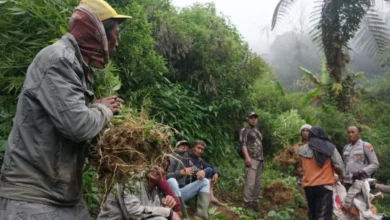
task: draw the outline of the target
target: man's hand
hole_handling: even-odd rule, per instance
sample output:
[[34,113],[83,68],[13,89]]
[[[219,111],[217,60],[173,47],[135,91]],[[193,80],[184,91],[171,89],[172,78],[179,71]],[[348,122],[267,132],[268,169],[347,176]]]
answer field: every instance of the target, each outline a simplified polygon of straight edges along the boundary
[[171,220],[181,220],[181,219],[177,213],[175,212],[173,212]]
[[203,170],[201,170],[197,172],[196,175],[198,180],[200,180],[204,179],[205,175],[205,171]]
[[216,175],[215,173],[212,179],[212,181],[215,185],[216,184],[218,183],[219,176],[216,172]]
[[97,103],[102,104],[109,108],[113,113],[113,114],[117,114],[119,111],[120,106],[125,102],[121,99],[115,96],[109,96],[111,97],[107,97],[99,99],[94,100],[92,103]]
[[175,207],[176,205],[175,199],[172,196],[168,195],[166,197],[162,199],[162,204],[164,207],[171,208]]
[[245,160],[245,166],[247,167],[251,167],[252,165],[252,159],[250,157],[246,157]]
[[182,169],[184,170],[180,170],[180,174],[183,176],[192,176],[194,173],[194,169],[191,167],[186,168]]
[[369,177],[368,176],[364,171],[360,171],[353,173],[353,177],[352,175],[353,180],[361,180]]

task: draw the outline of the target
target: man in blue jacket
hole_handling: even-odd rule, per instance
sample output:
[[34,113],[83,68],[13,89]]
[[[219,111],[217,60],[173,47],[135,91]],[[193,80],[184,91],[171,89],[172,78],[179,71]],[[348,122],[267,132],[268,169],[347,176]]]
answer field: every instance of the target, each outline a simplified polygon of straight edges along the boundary
[[210,180],[210,202],[216,204],[220,204],[220,202],[215,197],[213,192],[214,186],[214,185],[218,183],[218,180],[220,176],[220,174],[219,170],[205,161],[202,157],[204,154],[206,150],[206,146],[205,142],[198,140],[193,143],[193,147],[192,148],[189,152],[188,154],[194,166],[195,166],[200,170],[197,174],[197,176],[201,175]]

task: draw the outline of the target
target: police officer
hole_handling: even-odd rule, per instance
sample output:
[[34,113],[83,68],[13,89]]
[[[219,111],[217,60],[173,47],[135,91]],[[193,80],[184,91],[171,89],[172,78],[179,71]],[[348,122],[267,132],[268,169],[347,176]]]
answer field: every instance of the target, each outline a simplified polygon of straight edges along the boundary
[[371,144],[360,139],[360,129],[355,126],[349,126],[348,129],[348,136],[350,143],[345,146],[343,154],[344,163],[346,167],[346,172],[344,181],[344,185],[347,190],[351,187],[355,179],[360,179],[372,177],[372,176],[379,167],[379,163],[376,154],[372,145]]

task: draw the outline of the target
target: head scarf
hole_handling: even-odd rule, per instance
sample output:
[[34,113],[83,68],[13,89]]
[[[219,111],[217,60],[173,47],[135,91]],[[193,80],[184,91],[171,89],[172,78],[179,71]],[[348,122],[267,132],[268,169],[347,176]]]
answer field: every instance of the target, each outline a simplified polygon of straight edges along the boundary
[[89,59],[89,65],[94,66],[92,67],[103,69],[108,62],[109,58],[108,43],[105,30],[103,24],[98,17],[91,9],[84,5],[79,5],[74,11],[69,23],[70,28],[69,31],[73,36],[76,40],[79,46],[82,55]]
[[332,156],[332,155],[334,151],[335,147],[329,140],[327,135],[325,131],[322,127],[318,126],[313,126],[309,131],[309,138],[308,142],[309,148],[313,150],[313,152],[316,162],[319,167],[322,167],[328,157]]

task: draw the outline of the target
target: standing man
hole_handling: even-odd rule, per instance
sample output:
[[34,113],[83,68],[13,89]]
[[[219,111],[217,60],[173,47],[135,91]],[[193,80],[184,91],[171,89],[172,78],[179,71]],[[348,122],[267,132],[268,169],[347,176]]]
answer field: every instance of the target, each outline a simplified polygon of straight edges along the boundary
[[299,187],[299,191],[304,195],[304,191],[302,187],[302,174],[303,176],[302,164],[301,160],[299,158],[299,149],[308,143],[309,135],[309,128],[310,130],[312,126],[308,124],[305,124],[301,126],[300,131],[301,137],[301,141],[295,145],[294,146],[293,148],[297,158],[297,163],[295,164],[295,168],[294,173],[296,176],[297,183]]
[[344,181],[344,185],[348,191],[353,184],[353,180],[358,179],[362,179],[371,177],[379,167],[379,163],[375,152],[373,146],[369,143],[361,140],[360,133],[360,129],[356,126],[348,126],[348,136],[350,143],[345,146],[343,155],[344,159],[346,173]]
[[206,146],[205,142],[201,141],[197,140],[199,141],[195,141],[191,150],[188,154],[194,166],[195,166],[200,170],[197,174],[197,175],[201,175],[210,180],[210,202],[216,204],[221,204],[218,200],[214,195],[214,185],[216,185],[220,176],[220,174],[219,170],[210,164],[205,161],[202,157],[204,154],[206,150]]
[[342,179],[344,166],[342,160],[342,159],[335,146],[330,142],[326,133],[322,127],[318,126],[313,126],[309,131],[309,138],[308,143],[299,149],[299,155],[302,161],[303,176],[302,181],[302,185],[305,191],[307,201],[309,207],[310,219],[317,220],[331,220],[333,211],[333,192],[332,187],[335,181],[334,173],[337,173]]
[[82,172],[87,148],[86,141],[92,139],[99,133],[114,114],[118,113],[120,105],[123,101],[116,97],[108,97],[101,99],[95,99],[92,91],[93,73],[91,66],[97,68],[104,68],[108,62],[109,58],[118,46],[119,23],[130,16],[118,15],[110,5],[102,0],[82,0],[80,4],[74,11],[70,21],[69,32],[58,41],[40,51],[28,68],[22,91],[20,93],[12,130],[9,136],[0,178],[0,219],[40,219],[55,218],[67,220],[80,219],[90,219],[87,207],[82,200],[83,186]]
[[260,212],[259,203],[259,198],[261,182],[262,174],[264,167],[263,147],[262,142],[262,136],[260,132],[257,128],[258,119],[258,115],[254,112],[250,112],[247,116],[248,127],[241,129],[240,134],[240,139],[242,150],[244,156],[245,162],[245,177],[244,196],[245,208],[253,210],[256,212]]

